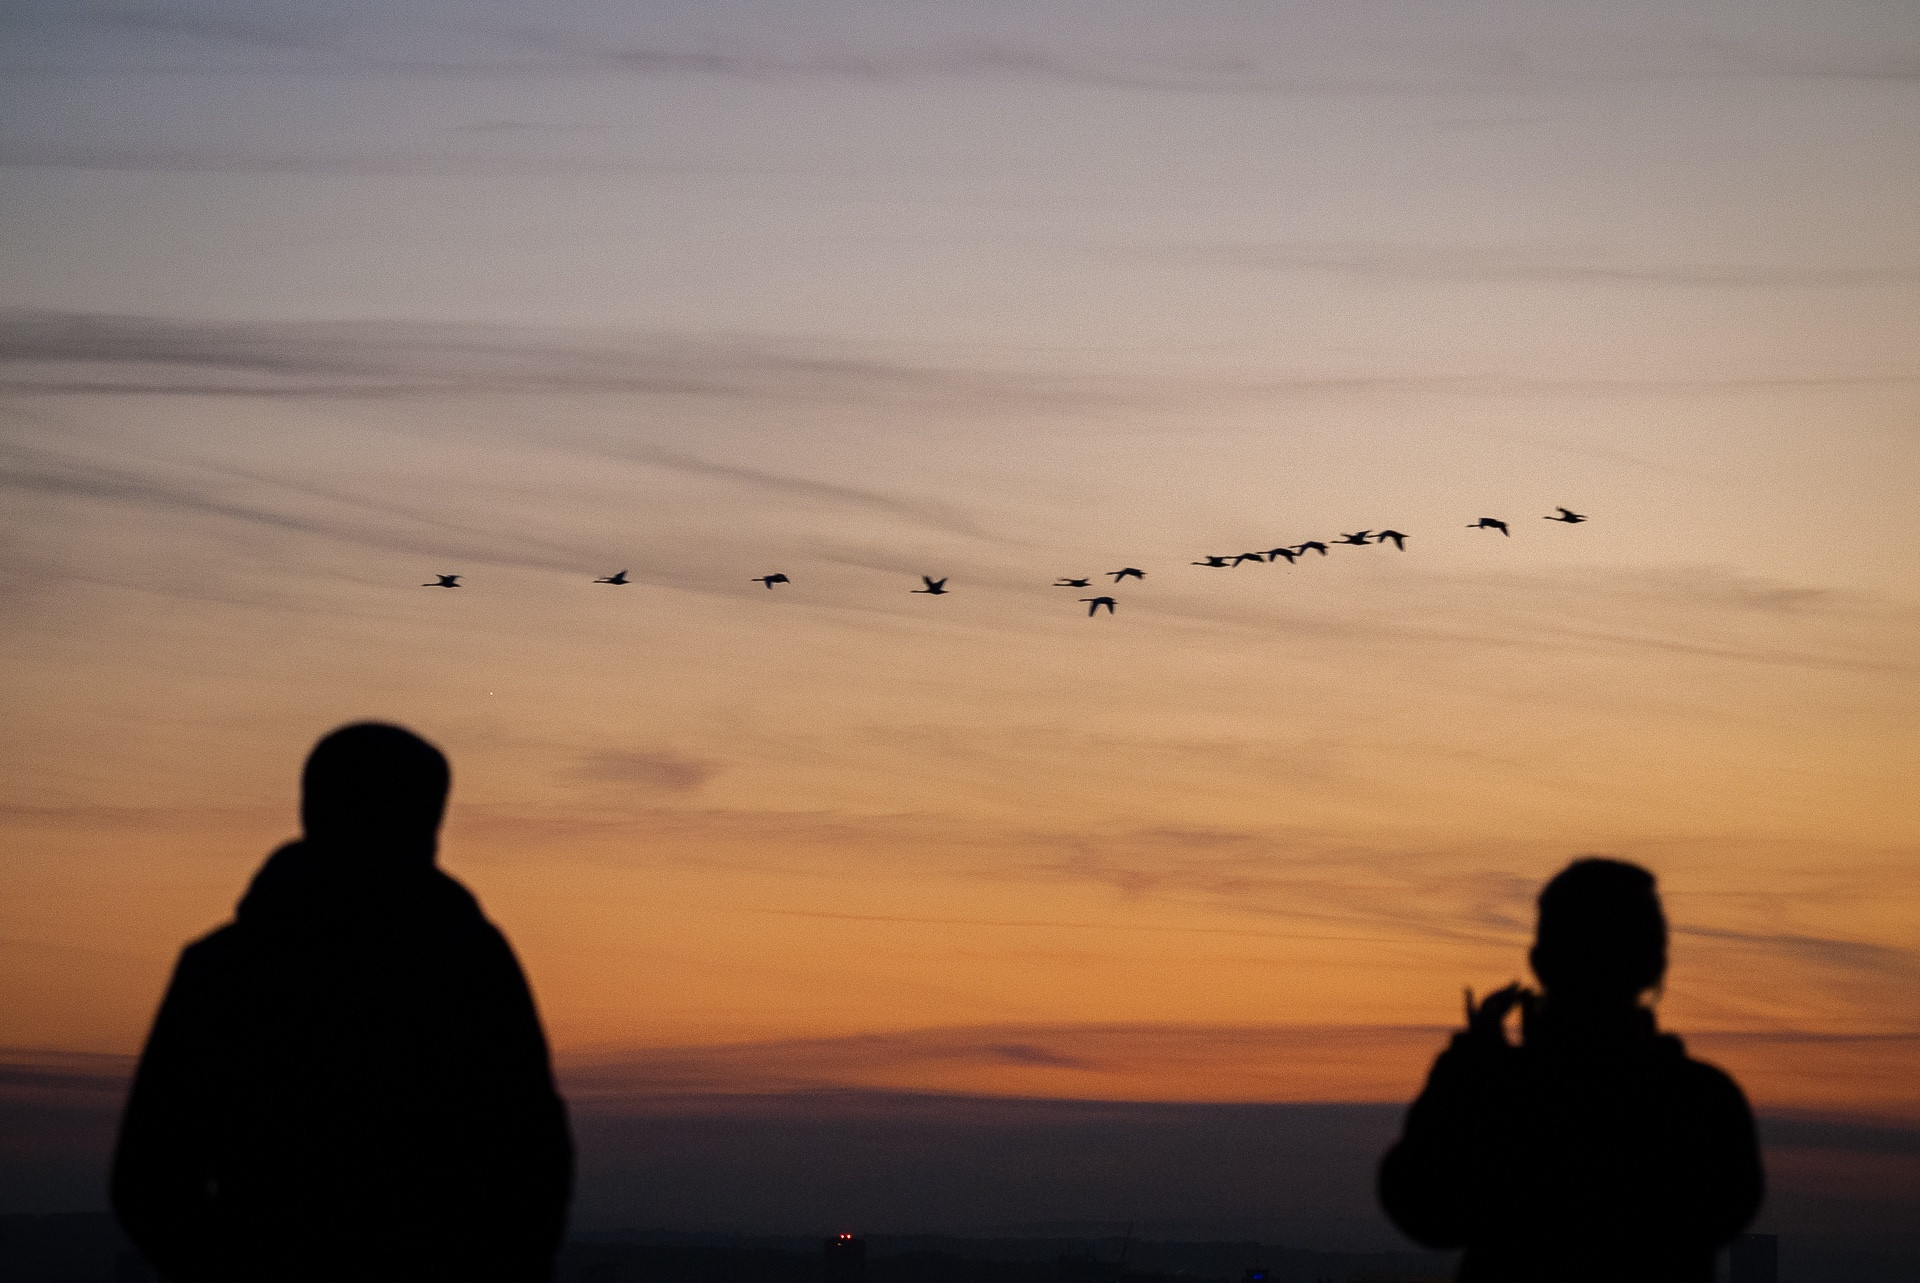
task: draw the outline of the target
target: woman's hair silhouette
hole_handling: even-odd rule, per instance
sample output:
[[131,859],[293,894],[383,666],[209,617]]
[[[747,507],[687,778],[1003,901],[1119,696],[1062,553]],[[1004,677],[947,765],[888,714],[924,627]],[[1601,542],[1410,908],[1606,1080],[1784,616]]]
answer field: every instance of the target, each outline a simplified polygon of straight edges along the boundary
[[1529,953],[1530,965],[1552,999],[1562,1002],[1629,1002],[1660,984],[1666,971],[1668,931],[1653,875],[1638,866],[1613,859],[1590,857],[1576,860],[1546,884],[1539,896],[1536,941]]

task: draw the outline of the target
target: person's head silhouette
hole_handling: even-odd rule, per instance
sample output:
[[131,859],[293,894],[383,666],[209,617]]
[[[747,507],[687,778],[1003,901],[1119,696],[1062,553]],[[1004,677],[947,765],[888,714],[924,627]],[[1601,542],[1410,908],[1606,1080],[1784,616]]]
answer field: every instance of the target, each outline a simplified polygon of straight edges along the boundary
[[450,770],[445,756],[427,741],[399,727],[375,723],[358,723],[339,728],[321,739],[309,755],[303,770],[301,816],[307,840],[327,846],[421,853],[431,860],[450,785]]
[[1547,883],[1539,897],[1538,927],[1529,962],[1551,1000],[1572,1005],[1629,1005],[1662,982],[1667,964],[1668,931],[1653,875],[1636,865],[1606,858],[1580,858]]

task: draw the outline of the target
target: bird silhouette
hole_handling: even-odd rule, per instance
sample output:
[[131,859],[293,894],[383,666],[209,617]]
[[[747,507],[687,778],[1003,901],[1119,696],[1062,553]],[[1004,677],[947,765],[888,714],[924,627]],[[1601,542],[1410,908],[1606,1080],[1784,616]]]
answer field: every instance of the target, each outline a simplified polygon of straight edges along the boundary
[[937,580],[925,575],[921,575],[924,587],[910,591],[916,593],[921,593],[931,595],[943,595],[948,591],[945,586],[947,582],[947,577],[943,577]]
[[1062,578],[1054,582],[1054,586],[1077,588],[1090,586],[1090,578]]
[[1586,521],[1588,519],[1585,515],[1576,513],[1564,507],[1558,507],[1557,512],[1561,515],[1555,516],[1549,516],[1542,519],[1570,524],[1575,524]]
[[458,582],[462,576],[458,574],[436,574],[436,582],[423,584],[422,586],[445,588],[456,588],[463,586]]
[[1301,554],[1290,546],[1271,549],[1266,554],[1269,561],[1278,561],[1283,559],[1290,564]]
[[1334,543],[1358,546],[1367,546],[1370,542],[1371,531],[1363,530],[1353,534],[1343,534]]
[[752,578],[751,582],[761,582],[769,591],[777,584],[791,582],[788,576],[783,573],[776,572],[764,576]]
[[1237,566],[1242,563],[1249,560],[1259,563],[1264,563],[1264,554],[1257,552],[1250,552],[1231,556],[1231,565]]
[[1467,528],[1486,529],[1497,529],[1505,536],[1511,537],[1507,523],[1500,519],[1488,517],[1482,517]]
[[1391,540],[1399,551],[1404,551],[1406,535],[1396,530],[1388,529],[1378,532],[1375,536],[1375,543],[1382,543]]
[[1308,541],[1296,546],[1296,552],[1301,555],[1310,550],[1314,551],[1323,556],[1327,555],[1327,545],[1319,541]]
[[1227,568],[1232,564],[1227,557],[1209,555],[1202,561],[1190,562],[1191,565],[1215,568]]
[[610,576],[598,578],[592,581],[597,584],[606,584],[620,586],[628,584],[627,571],[624,569]]
[[1090,599],[1079,599],[1083,602],[1089,603],[1088,617],[1094,616],[1102,606],[1106,607],[1110,615],[1114,613],[1116,602],[1115,598],[1108,596],[1098,596]]
[[1127,567],[1115,572],[1105,572],[1117,583],[1129,577],[1136,579],[1144,580],[1145,571],[1137,568]]

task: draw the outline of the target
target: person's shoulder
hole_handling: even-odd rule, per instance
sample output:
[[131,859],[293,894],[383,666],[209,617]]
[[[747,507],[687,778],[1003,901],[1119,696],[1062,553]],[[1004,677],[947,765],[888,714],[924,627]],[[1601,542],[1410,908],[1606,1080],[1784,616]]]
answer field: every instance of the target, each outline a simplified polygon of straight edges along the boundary
[[241,937],[237,924],[229,922],[188,943],[181,951],[178,964],[180,971],[197,971],[220,966],[229,961],[241,945]]
[[502,953],[511,958],[511,948],[504,934],[486,915],[480,902],[466,886],[442,870],[435,868],[430,883],[429,897],[436,918],[441,926],[467,945],[487,953]]
[[1672,1046],[1672,1072],[1687,1094],[1706,1103],[1724,1104],[1744,1110],[1748,1108],[1745,1095],[1735,1079],[1726,1071],[1711,1063],[1694,1057],[1687,1053],[1679,1038],[1671,1035],[1664,1035]]

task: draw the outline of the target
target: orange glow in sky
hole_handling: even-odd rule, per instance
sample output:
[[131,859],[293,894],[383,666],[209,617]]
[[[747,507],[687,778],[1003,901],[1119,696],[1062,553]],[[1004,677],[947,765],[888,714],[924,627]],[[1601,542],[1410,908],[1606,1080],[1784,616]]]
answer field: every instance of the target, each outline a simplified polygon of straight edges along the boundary
[[[1034,56],[969,63],[965,31],[847,23],[769,35],[742,5],[650,34],[581,11],[578,46],[732,50],[703,62],[543,63],[562,42],[478,51],[426,20],[384,37],[475,75],[361,67],[351,40],[231,50],[208,28],[137,41],[111,24],[36,27],[21,46],[44,72],[6,149],[9,313],[0,317],[0,670],[7,674],[0,785],[0,1045],[65,1052],[135,1051],[180,943],[221,923],[264,855],[294,833],[298,764],[320,733],[367,716],[407,724],[449,752],[456,784],[442,855],[520,950],[562,1060],[596,1090],[738,1092],[830,1084],[1127,1100],[1400,1100],[1414,1091],[1461,998],[1521,976],[1537,887],[1576,853],[1608,852],[1656,871],[1676,930],[1661,1019],[1743,1080],[1759,1104],[1920,1120],[1920,620],[1914,179],[1920,160],[1913,80],[1846,72],[1885,41],[1805,7],[1743,32],[1738,72],[1700,62],[1717,44],[1652,13],[1585,19],[1513,0],[1515,60],[1466,56],[1473,32],[1425,18],[1218,16],[1219,29],[1088,31],[1043,7],[1002,34]],[[1366,528],[1409,540],[1221,571],[1188,563]],[[1118,607],[1094,619],[1060,577],[1089,577]],[[849,40],[886,75],[836,72]]]

